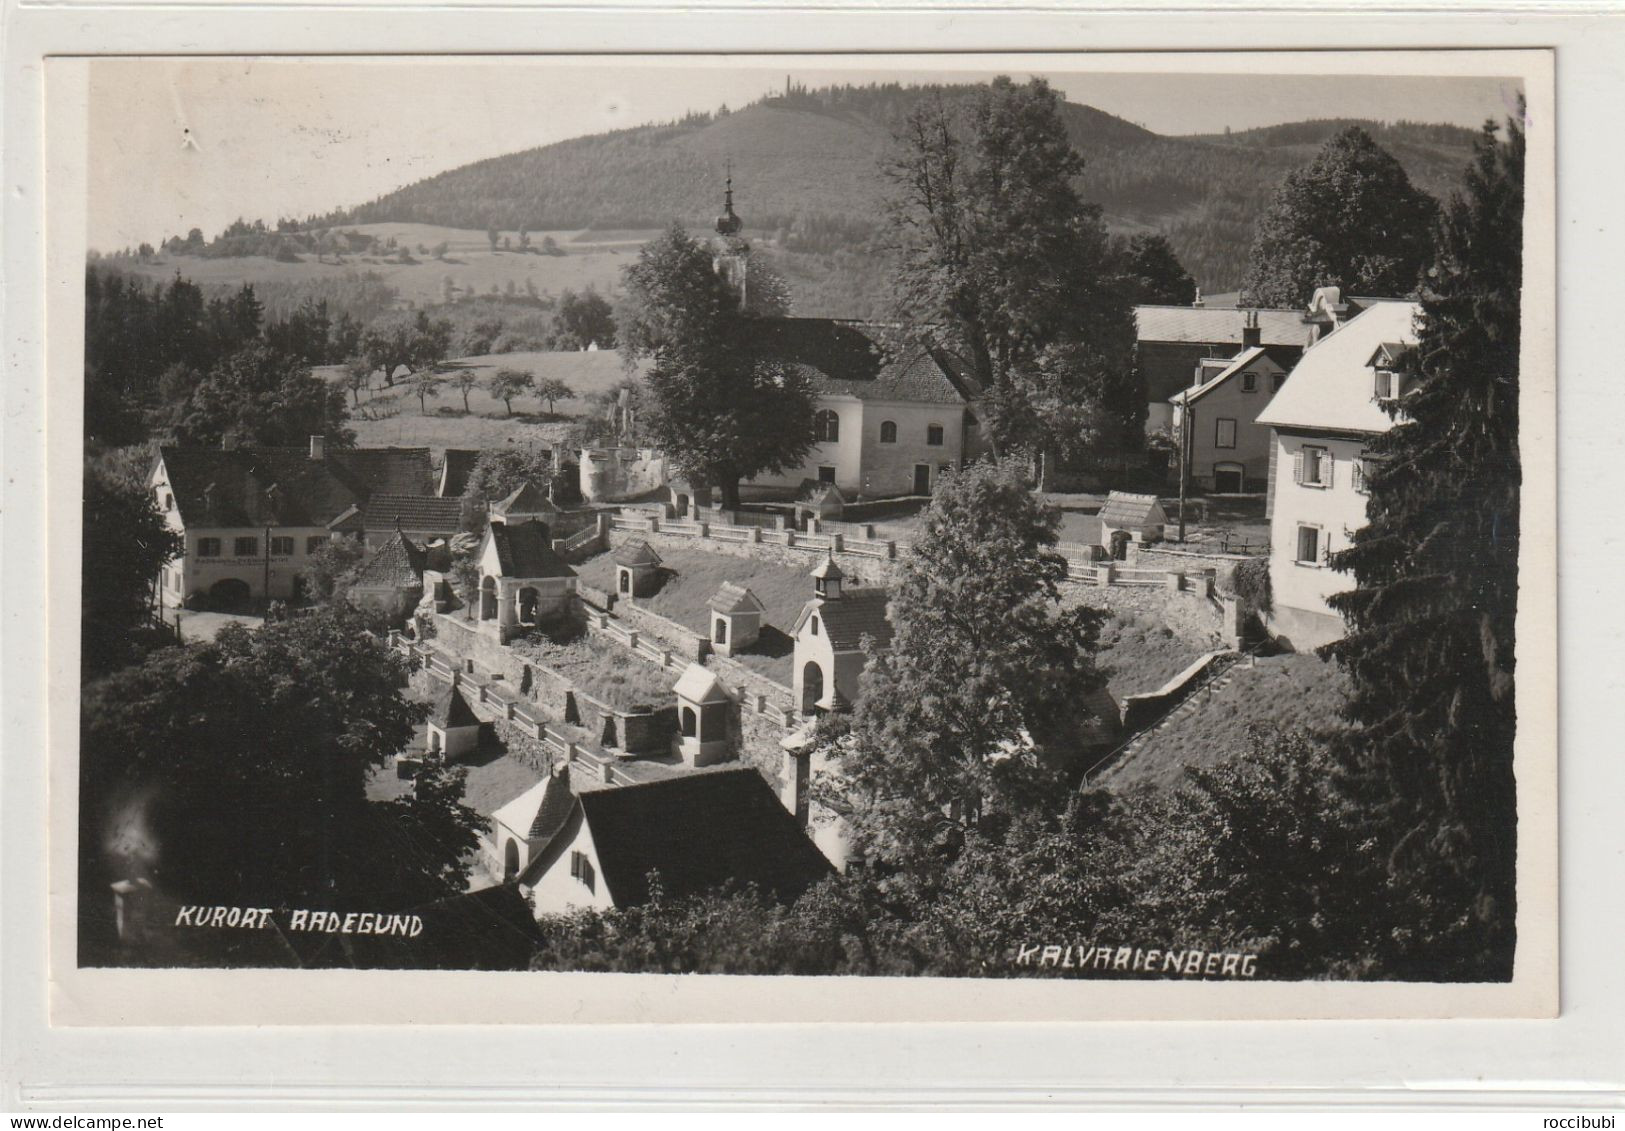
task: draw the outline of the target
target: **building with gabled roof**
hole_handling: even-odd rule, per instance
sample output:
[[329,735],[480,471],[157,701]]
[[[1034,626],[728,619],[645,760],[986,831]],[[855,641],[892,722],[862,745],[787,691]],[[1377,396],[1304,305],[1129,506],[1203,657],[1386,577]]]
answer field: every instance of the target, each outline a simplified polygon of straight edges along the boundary
[[880,649],[890,648],[892,627],[888,618],[889,591],[881,588],[846,588],[844,573],[831,555],[813,571],[814,593],[799,614],[791,633],[794,643],[793,676],[795,699],[803,715],[833,711],[838,700],[851,704],[859,699],[859,681],[867,662],[862,643],[867,636]]
[[1206,491],[1226,494],[1266,488],[1268,476],[1269,429],[1257,422],[1258,414],[1285,382],[1300,353],[1271,346],[1250,346],[1227,361],[1199,364],[1199,381],[1168,399],[1173,407],[1173,429],[1183,443],[1188,477]]
[[547,494],[528,479],[518,488],[502,499],[492,503],[489,509],[491,522],[517,523],[533,519],[537,519],[550,523],[555,522],[559,511]]
[[760,636],[761,620],[766,611],[760,599],[747,587],[724,581],[708,602],[712,625],[711,648],[720,655],[728,656],[757,642]]
[[1331,556],[1348,547],[1355,533],[1366,523],[1366,485],[1372,439],[1391,428],[1403,402],[1408,365],[1416,343],[1419,303],[1381,300],[1351,300],[1359,308],[1306,352],[1258,421],[1271,429],[1269,490],[1271,609],[1265,624],[1278,639],[1301,651],[1337,640],[1346,632],[1342,618],[1329,606],[1329,598],[1353,586],[1353,578],[1330,567]]
[[566,821],[519,873],[519,884],[530,892],[537,915],[557,914],[580,908],[623,908],[647,903],[657,882],[664,898],[680,898],[726,888],[754,887],[768,897],[789,901],[832,873],[833,869],[755,769],[726,767],[682,774],[638,784],[578,792]]
[[1113,557],[1121,559],[1127,543],[1142,544],[1162,540],[1168,518],[1157,495],[1111,491],[1099,514],[1100,544],[1111,552]]
[[435,696],[427,721],[427,748],[430,753],[437,753],[451,762],[478,749],[481,721],[468,702],[460,686],[456,682],[449,684]]
[[1147,432],[1172,426],[1174,413],[1169,400],[1203,379],[1200,370],[1204,361],[1227,361],[1256,346],[1270,349],[1272,358],[1287,369],[1314,339],[1318,327],[1302,310],[1219,307],[1203,304],[1199,298],[1196,306],[1142,305],[1135,308],[1136,336],[1136,364],[1144,382],[1148,403]]
[[424,590],[424,572],[429,560],[428,550],[397,530],[387,540],[364,559],[348,591],[349,599],[359,606],[367,606],[381,610],[392,626],[399,626],[421,601]]
[[300,598],[300,574],[310,557],[330,540],[329,523],[378,492],[426,496],[431,488],[428,448],[331,449],[322,436],[312,436],[308,448],[268,447],[226,449],[161,446],[149,471],[148,484],[167,525],[182,536],[182,555],[165,566],[158,581],[165,604],[206,604],[225,609],[245,609],[257,600]]
[[437,540],[449,540],[465,527],[466,516],[463,499],[424,495],[407,495],[379,492],[344,512],[328,525],[333,534],[361,535],[369,549],[375,549],[389,539],[398,530],[421,543]]
[[549,525],[536,519],[518,523],[492,522],[488,526],[476,557],[480,571],[480,597],[477,616],[481,627],[496,632],[503,641],[548,617],[566,610],[576,590],[576,572],[553,550]]
[[612,560],[616,568],[616,591],[618,596],[629,598],[649,595],[654,591],[662,561],[660,556],[644,539],[634,539],[622,544],[613,551]]

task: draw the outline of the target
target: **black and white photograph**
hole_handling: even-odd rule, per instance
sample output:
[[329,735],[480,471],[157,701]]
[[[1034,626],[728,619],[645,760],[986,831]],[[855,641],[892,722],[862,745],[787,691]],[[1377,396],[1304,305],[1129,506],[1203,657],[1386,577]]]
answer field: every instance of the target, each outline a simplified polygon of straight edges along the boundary
[[480,972],[543,994],[553,975],[757,976],[862,994],[910,978],[1044,987],[1054,1003],[1170,982],[1249,1011],[1238,987],[1416,985],[1418,1009],[1452,1013],[1424,988],[1534,984],[1508,1011],[1555,1009],[1555,691],[1552,598],[1555,543],[1530,536],[1525,504],[1549,514],[1554,458],[1550,68],[1542,53],[1385,52],[1324,64],[1069,56],[131,57],[73,61],[83,116],[82,344],[60,366],[83,378],[76,744],[50,753],[76,791],[70,952],[76,969],[257,971]]

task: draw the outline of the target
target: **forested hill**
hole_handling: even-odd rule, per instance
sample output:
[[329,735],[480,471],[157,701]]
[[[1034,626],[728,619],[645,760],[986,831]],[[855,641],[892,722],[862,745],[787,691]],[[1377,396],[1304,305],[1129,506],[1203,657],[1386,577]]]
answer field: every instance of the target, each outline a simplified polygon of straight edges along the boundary
[[[911,106],[924,96],[961,96],[969,87],[932,88],[885,85],[798,90],[737,109],[566,141],[464,166],[424,180],[354,209],[322,218],[320,223],[417,222],[471,229],[650,229],[677,219],[691,226],[706,225],[718,209],[724,166],[732,161],[738,204],[750,230],[778,237],[782,251],[822,255],[860,249],[873,230],[883,183],[878,171],[895,129]],[[1169,236],[1182,261],[1208,290],[1234,290],[1242,274],[1254,224],[1284,174],[1309,160],[1317,147],[1347,121],[1311,121],[1224,136],[1164,137],[1088,106],[1065,105],[1072,140],[1088,162],[1080,188],[1104,207],[1109,225],[1120,231],[1159,229]],[[1452,188],[1469,158],[1473,131],[1435,125],[1362,123],[1400,159],[1419,186],[1441,197]]]

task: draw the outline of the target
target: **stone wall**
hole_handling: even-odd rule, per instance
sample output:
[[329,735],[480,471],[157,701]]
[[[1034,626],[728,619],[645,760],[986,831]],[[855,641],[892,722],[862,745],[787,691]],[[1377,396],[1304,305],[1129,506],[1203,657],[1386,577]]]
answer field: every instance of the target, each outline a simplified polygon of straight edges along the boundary
[[701,661],[709,652],[709,643],[703,635],[641,606],[634,600],[620,600],[615,603],[614,614],[624,627],[645,634],[668,645],[684,660]]
[[1242,555],[1214,553],[1204,553],[1165,546],[1143,547],[1131,547],[1129,553],[1130,559],[1126,564],[1135,568],[1180,570],[1191,574],[1207,568],[1214,568],[1217,584],[1224,586],[1237,565],[1252,559]]
[[[804,549],[764,543],[732,542],[714,538],[708,539],[660,532],[612,530],[609,536],[610,548],[635,540],[646,541],[658,551],[665,547],[686,547],[740,558],[774,562],[809,574],[829,553],[825,550]],[[846,576],[849,587],[872,587],[891,585],[900,575],[902,564],[901,559],[889,559],[843,551],[833,555]]]
[[1162,587],[1093,586],[1075,582],[1065,582],[1060,585],[1062,607],[1069,608],[1082,605],[1162,623],[1184,641],[1199,648],[1214,649],[1228,646],[1223,606],[1220,601],[1199,591],[1185,590],[1175,592]]

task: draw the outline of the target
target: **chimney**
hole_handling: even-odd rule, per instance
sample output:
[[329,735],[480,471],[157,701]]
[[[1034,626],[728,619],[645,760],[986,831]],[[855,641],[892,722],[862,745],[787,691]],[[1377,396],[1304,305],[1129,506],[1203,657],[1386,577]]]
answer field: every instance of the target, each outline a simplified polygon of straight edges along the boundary
[[1257,310],[1249,310],[1245,312],[1242,343],[1244,348],[1251,348],[1261,345],[1261,330],[1259,322],[1259,315]]
[[323,461],[325,457],[325,435],[315,434],[309,437],[309,459],[313,461]]

